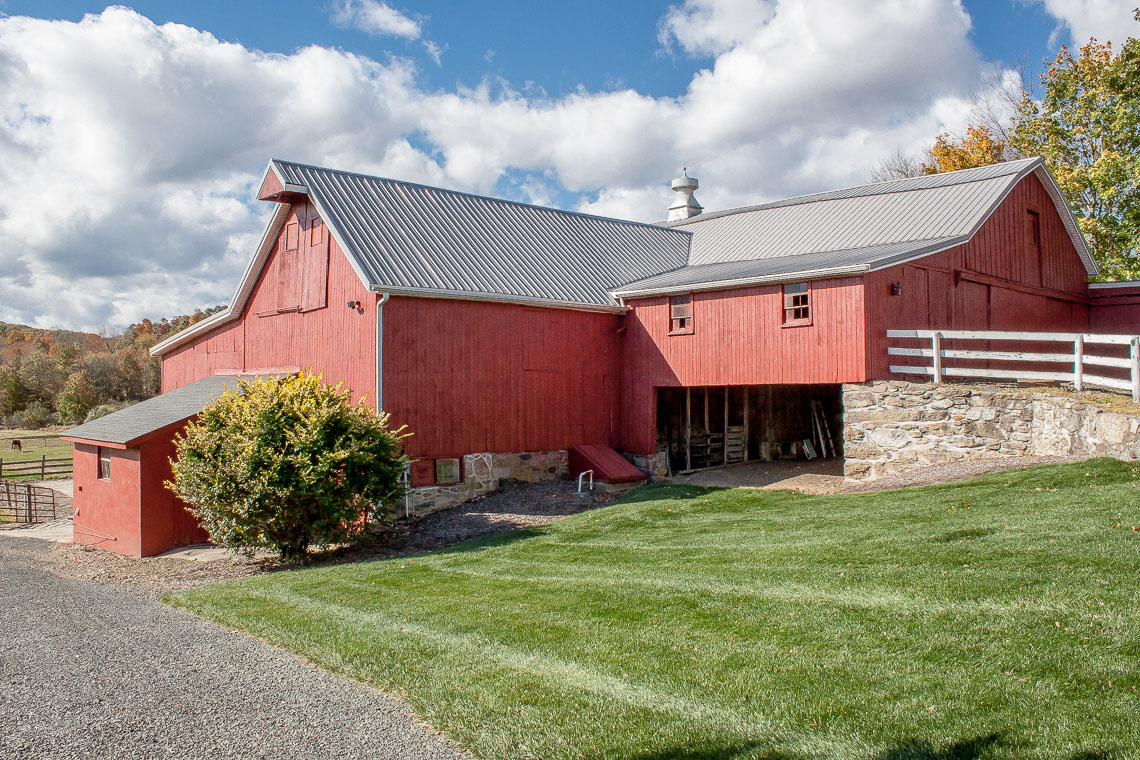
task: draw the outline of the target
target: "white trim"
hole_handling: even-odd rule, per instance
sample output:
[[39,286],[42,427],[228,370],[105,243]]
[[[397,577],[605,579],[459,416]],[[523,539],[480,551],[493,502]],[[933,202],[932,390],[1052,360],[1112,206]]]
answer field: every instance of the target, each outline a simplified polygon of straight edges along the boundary
[[383,412],[383,308],[390,298],[390,292],[377,292],[378,297],[376,303],[376,346],[375,369],[376,373],[375,386],[375,405],[378,413]]
[[1140,280],[1133,280],[1131,281],[1103,282],[1094,282],[1088,284],[1089,289],[1109,289],[1132,288],[1140,288]]
[[453,291],[440,289],[397,287],[386,285],[374,285],[369,289],[378,292],[388,292],[393,295],[412,297],[494,302],[543,308],[564,309],[580,311],[622,314],[628,311],[626,307],[615,305],[600,305],[571,302],[555,301],[537,297],[508,295],[468,291]]
[[292,208],[291,204],[278,202],[276,211],[267,226],[254,256],[248,264],[238,288],[226,309],[171,336],[153,346],[149,353],[153,356],[160,356],[173,349],[184,344],[193,338],[239,317],[266,262],[270,250]]
[[701,283],[682,284],[661,288],[654,288],[642,290],[629,290],[611,291],[612,294],[623,299],[647,296],[729,289],[758,284],[783,283],[819,279],[826,279],[866,273],[871,270],[868,264],[858,264],[766,275],[762,275]]

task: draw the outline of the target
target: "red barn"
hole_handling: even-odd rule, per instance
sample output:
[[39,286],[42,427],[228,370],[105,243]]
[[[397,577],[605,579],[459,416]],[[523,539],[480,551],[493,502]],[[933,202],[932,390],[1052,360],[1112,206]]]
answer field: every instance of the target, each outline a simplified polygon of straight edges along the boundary
[[[681,177],[670,222],[649,225],[568,212],[277,160],[270,162],[258,197],[277,208],[229,308],[154,347],[162,359],[162,398],[211,377],[311,369],[347,386],[415,433],[406,446],[412,457],[410,504],[422,510],[446,506],[496,488],[501,478],[541,479],[566,474],[570,448],[591,443],[594,454],[611,447],[650,474],[781,454],[786,441],[810,437],[815,407],[838,430],[840,385],[888,376],[885,331],[898,328],[1082,330],[1136,319],[1120,310],[1140,301],[1139,291],[1088,290],[1095,265],[1055,181],[1036,158],[969,170],[868,185],[714,213],[703,213],[693,197],[696,181]],[[100,439],[85,433],[77,447],[77,485],[86,487],[79,462]],[[76,508],[107,511],[106,507],[77,489]]]

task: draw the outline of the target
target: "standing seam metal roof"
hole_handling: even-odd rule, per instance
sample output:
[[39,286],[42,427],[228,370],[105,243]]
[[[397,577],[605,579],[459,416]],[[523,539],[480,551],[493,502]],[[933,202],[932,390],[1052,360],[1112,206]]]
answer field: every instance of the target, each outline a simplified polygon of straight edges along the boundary
[[340,236],[348,255],[353,257],[373,288],[437,290],[495,296],[528,298],[598,306],[615,306],[609,288],[684,265],[689,257],[689,232],[545,208],[391,180],[275,160],[271,163],[283,182],[304,187],[331,229]]

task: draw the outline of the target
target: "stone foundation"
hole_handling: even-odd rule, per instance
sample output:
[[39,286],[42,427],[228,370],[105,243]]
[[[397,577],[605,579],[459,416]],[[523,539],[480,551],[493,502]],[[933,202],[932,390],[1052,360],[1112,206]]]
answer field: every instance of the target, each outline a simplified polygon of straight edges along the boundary
[[984,389],[942,384],[918,384],[899,381],[880,381],[864,384],[843,385],[845,477],[856,479],[870,479],[927,466],[971,459],[1026,456],[1109,456],[1126,460],[1140,459],[1140,419],[1057,395],[1025,392],[1009,388]]
[[650,455],[621,452],[624,457],[651,479],[667,477],[668,465],[667,461],[668,453],[666,448],[659,448],[655,454]]
[[451,507],[497,490],[502,480],[511,479],[526,482],[536,482],[568,477],[568,456],[565,450],[550,451],[519,453],[483,453],[464,455],[462,465],[463,481],[457,484],[412,488],[409,492],[410,504],[413,514],[420,516]]

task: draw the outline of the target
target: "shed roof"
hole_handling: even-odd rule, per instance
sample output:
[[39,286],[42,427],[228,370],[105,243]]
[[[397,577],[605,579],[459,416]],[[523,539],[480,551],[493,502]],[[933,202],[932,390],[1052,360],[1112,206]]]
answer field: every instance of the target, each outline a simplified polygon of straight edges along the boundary
[[121,445],[128,447],[150,434],[198,414],[208,404],[227,390],[239,390],[239,375],[213,375],[70,429],[64,432],[61,437],[68,440],[79,440]]

